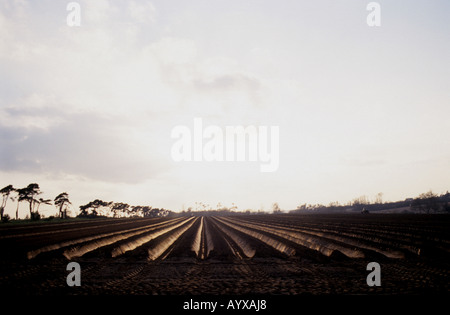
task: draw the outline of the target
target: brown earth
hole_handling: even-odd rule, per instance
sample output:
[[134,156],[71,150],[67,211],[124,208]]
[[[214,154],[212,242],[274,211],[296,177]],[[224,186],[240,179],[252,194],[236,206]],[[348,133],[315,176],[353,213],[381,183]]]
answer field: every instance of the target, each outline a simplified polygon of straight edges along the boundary
[[[450,285],[450,215],[384,214],[345,214],[340,215],[252,215],[248,216],[134,219],[98,219],[63,223],[5,224],[0,226],[0,294],[15,295],[148,295],[191,295],[295,294],[448,294]],[[81,265],[81,287],[69,287],[65,281],[69,273],[65,268],[71,260]],[[369,287],[366,282],[368,263],[375,261],[381,265],[381,287]]]

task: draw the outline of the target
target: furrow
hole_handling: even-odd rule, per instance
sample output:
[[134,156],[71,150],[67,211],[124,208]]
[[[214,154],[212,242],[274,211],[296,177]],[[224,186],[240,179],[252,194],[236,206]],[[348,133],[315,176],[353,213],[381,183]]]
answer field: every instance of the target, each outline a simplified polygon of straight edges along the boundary
[[210,252],[214,250],[214,244],[213,237],[211,233],[210,227],[210,223],[208,223],[208,219],[205,219],[204,222],[204,232],[205,230],[204,236],[206,240],[206,242],[205,247],[206,245],[205,257],[209,257]]
[[[84,230],[93,230],[104,227],[106,222],[101,221],[100,224],[96,224],[83,227],[69,228],[47,231],[31,232],[18,234],[4,235],[0,236],[0,239],[16,238],[27,237],[38,237],[51,234],[50,235],[54,234],[72,232],[76,231],[78,232]],[[126,221],[128,222],[124,222],[108,223],[109,227],[129,224],[133,222],[130,221]],[[110,221],[115,221],[118,219],[113,219],[115,220],[107,220]],[[74,226],[74,223],[69,224]],[[38,227],[41,228],[43,227]]]
[[267,235],[254,230],[235,223],[228,218],[221,217],[223,218],[217,218],[215,219],[237,230],[255,238],[261,241],[275,249],[280,252],[289,256],[295,255],[295,249],[294,249],[286,244],[279,241]]
[[[108,233],[104,233],[96,235],[79,238],[58,243],[49,245],[33,250],[29,251],[27,254],[28,259],[33,259],[39,254],[56,250],[66,247],[96,240],[112,236],[126,232],[149,229],[148,225],[143,227],[139,227],[126,230],[117,231]],[[163,221],[165,222],[157,223],[157,225],[165,224],[170,221]],[[173,221],[178,219],[173,219]]]
[[304,233],[289,231],[284,231],[279,228],[274,228],[253,223],[247,223],[240,220],[238,224],[252,228],[259,229],[261,230],[283,238],[293,242],[297,244],[317,251],[328,257],[332,255],[334,251],[338,251],[350,258],[361,258],[365,257],[363,252],[357,249],[352,249],[341,246],[330,242],[325,239],[320,238],[310,235]]
[[154,247],[148,250],[148,260],[155,260],[163,254],[176,240],[190,228],[191,228],[194,223],[197,219],[191,218],[182,222],[177,228],[168,230],[164,234],[164,241],[160,242]]
[[139,247],[153,239],[159,236],[177,228],[181,226],[191,219],[183,219],[182,221],[176,224],[158,230],[152,233],[146,234],[146,235],[122,244],[117,247],[113,249],[111,253],[112,257],[116,257],[125,253],[125,252],[133,250]]
[[80,257],[87,253],[102,247],[113,244],[122,240],[128,239],[128,238],[150,232],[165,226],[169,226],[180,220],[179,219],[175,219],[173,220],[167,221],[155,224],[149,227],[138,228],[126,231],[121,231],[115,232],[111,235],[98,239],[91,241],[84,245],[71,248],[64,251],[63,255],[69,260],[76,257]]
[[[285,227],[275,223],[270,225],[266,223],[262,223],[258,222],[257,224],[259,225],[268,227],[276,225],[279,230],[287,231],[289,233],[294,232],[294,233],[298,232],[304,234],[308,234],[320,237],[320,238],[329,239],[332,241],[336,241],[352,246],[363,249],[374,251],[383,255],[389,258],[401,259],[405,257],[404,253],[400,251],[394,250],[386,250],[369,245],[364,243],[360,241],[355,240],[349,237],[345,237],[336,235],[332,232],[324,232],[317,228],[295,228]],[[344,250],[346,248],[342,248],[338,251]],[[342,234],[347,235],[343,231]]]
[[247,258],[251,258],[255,255],[256,251],[256,250],[249,245],[248,242],[236,233],[235,230],[225,223],[218,220],[216,220],[220,225],[219,227],[225,234],[231,238],[234,243],[238,245],[241,250]]
[[204,255],[202,249],[202,243],[203,225],[204,219],[205,218],[201,217],[199,226],[197,230],[196,234],[191,246],[191,250],[194,251],[197,257],[197,258],[204,259]]

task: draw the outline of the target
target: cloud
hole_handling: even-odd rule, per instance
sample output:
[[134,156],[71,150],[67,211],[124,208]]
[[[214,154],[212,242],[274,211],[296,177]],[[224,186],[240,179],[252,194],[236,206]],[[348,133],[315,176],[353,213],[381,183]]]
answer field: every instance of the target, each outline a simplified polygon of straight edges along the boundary
[[93,23],[104,24],[114,20],[120,12],[119,8],[113,2],[106,0],[97,0],[95,1],[84,1],[80,3],[82,20],[84,19],[88,22],[85,23],[91,24]]
[[[45,116],[65,122],[52,126],[51,131],[32,126],[25,128],[18,126],[1,126],[0,146],[3,150],[0,165],[1,169],[7,171],[21,171],[40,172],[57,175],[75,174],[97,180],[132,183],[140,182],[153,177],[167,170],[167,165],[162,156],[147,154],[153,150],[157,151],[158,142],[151,139],[144,139],[139,137],[139,130],[133,128],[129,121],[123,121],[114,117],[107,117],[89,113],[67,115],[63,111],[56,112],[52,109],[41,109],[36,116]],[[16,111],[9,116],[14,119],[22,116],[26,113]]]
[[156,19],[156,10],[152,3],[147,1],[140,1],[138,2],[134,1],[130,1],[128,7],[128,12],[133,21],[135,21],[141,23],[154,23]]
[[204,90],[228,90],[243,89],[252,91],[257,90],[261,87],[261,82],[255,78],[246,75],[241,73],[227,73],[229,74],[218,75],[208,80],[201,78],[194,80],[194,85],[197,89]]
[[[0,170],[67,176],[74,175],[100,181],[138,183],[160,176],[171,169],[170,150],[170,128],[181,120],[188,124],[196,113],[203,116],[227,114],[237,125],[257,101],[257,95],[262,86],[261,80],[244,71],[235,60],[224,58],[201,58],[197,43],[187,38],[166,35],[149,41],[144,35],[145,24],[154,22],[156,10],[150,2],[125,2],[90,1],[81,3],[82,27],[68,27],[63,19],[46,20],[40,18],[26,5],[21,6],[18,2],[7,2],[11,8],[1,11],[0,23],[8,32],[1,32],[0,37],[11,50],[0,50],[0,66],[5,70],[0,74],[3,96],[0,100],[0,147],[2,151]],[[45,29],[44,35],[35,34],[35,29]],[[16,22],[15,17],[20,17],[25,26]],[[127,23],[130,19],[139,23]]]
[[[14,180],[19,173],[25,186],[27,175],[34,178],[52,178],[59,185],[70,178],[72,190],[86,197],[94,186],[113,195],[126,186],[130,197],[135,192],[157,191],[158,198],[179,206],[180,201],[172,195],[185,195],[184,202],[192,198],[205,198],[205,184],[211,193],[225,191],[229,199],[254,186],[254,194],[243,194],[242,199],[253,199],[258,207],[260,198],[282,193],[296,205],[300,195],[323,198],[324,193],[356,182],[361,171],[370,172],[374,179],[366,183],[379,192],[379,185],[396,178],[420,185],[432,183],[431,175],[416,177],[414,169],[419,160],[448,156],[447,135],[448,94],[444,88],[448,73],[441,64],[449,45],[438,37],[428,37],[425,50],[410,49],[420,46],[425,34],[442,34],[449,32],[444,28],[429,28],[418,37],[414,35],[419,26],[409,23],[413,42],[404,41],[405,30],[391,25],[376,33],[364,24],[364,11],[351,4],[341,7],[334,16],[352,23],[336,23],[336,19],[323,19],[323,3],[283,5],[233,2],[221,7],[202,1],[169,1],[81,0],[81,27],[69,27],[66,22],[68,1],[2,0],[0,5],[0,173]],[[207,125],[253,125],[280,126],[280,168],[278,172],[261,177],[257,170],[242,164],[176,164],[170,158],[171,128],[177,125],[192,126],[194,117],[202,117]],[[443,183],[447,174],[439,167],[433,175]],[[422,11],[412,3],[410,13]],[[316,30],[306,27],[313,20]],[[429,162],[422,173],[432,169]]]

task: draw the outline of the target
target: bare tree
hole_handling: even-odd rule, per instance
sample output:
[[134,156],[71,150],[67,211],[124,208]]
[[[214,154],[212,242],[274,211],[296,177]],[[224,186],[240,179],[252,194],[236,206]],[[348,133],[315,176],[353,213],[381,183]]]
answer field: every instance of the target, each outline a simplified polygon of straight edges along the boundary
[[382,197],[383,199],[383,194],[384,193],[380,192],[376,195],[375,200],[375,204],[382,204],[383,202]]
[[370,203],[367,197],[367,196],[364,195],[354,199],[352,203],[353,208],[357,211],[361,211],[364,207],[365,206],[369,205]]
[[274,214],[281,213],[281,210],[278,203],[276,202],[272,204],[272,210]]

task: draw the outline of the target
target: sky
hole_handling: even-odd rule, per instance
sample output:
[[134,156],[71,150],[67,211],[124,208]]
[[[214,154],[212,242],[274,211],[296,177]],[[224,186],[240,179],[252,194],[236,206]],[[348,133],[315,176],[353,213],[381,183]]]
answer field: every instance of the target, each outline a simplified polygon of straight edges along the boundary
[[[234,0],[72,1],[79,5],[79,11],[67,7],[70,1],[0,0],[0,186],[24,187],[31,183],[39,183],[43,199],[52,199],[61,192],[68,192],[74,215],[80,206],[96,199],[157,207],[179,211],[203,202],[214,208],[219,202],[226,206],[236,205],[239,209],[270,210],[274,201],[285,211],[304,203],[345,203],[363,195],[372,200],[382,191],[384,200],[397,201],[431,190],[439,194],[449,190],[450,166],[450,2],[442,0],[378,1],[380,26],[368,26],[368,1],[355,0],[343,1],[324,0],[312,1]],[[173,129],[182,125],[193,131],[195,118],[201,118],[204,127],[213,126],[225,132],[227,126],[279,127],[279,166],[274,172],[261,172],[259,161],[176,161],[170,153],[176,140],[171,136]],[[16,204],[9,200],[6,212],[13,216]],[[57,212],[54,206],[41,206],[48,215]],[[70,26],[75,13],[79,13],[80,25]],[[20,209],[21,216],[27,213],[25,203]]]

